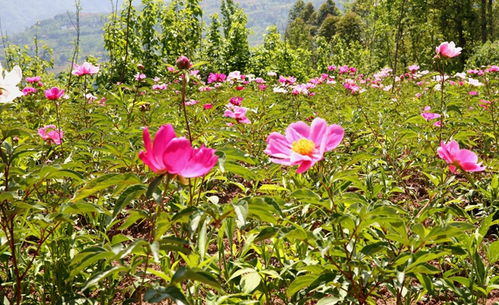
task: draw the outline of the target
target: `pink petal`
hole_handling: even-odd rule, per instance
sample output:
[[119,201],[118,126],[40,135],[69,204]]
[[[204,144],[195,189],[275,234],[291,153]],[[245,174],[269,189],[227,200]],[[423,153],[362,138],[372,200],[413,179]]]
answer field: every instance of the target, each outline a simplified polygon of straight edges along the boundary
[[218,157],[214,154],[215,150],[203,147],[194,150],[188,164],[179,174],[184,177],[189,178],[199,177],[206,174],[214,167],[218,160]]
[[289,156],[291,152],[291,145],[284,136],[278,133],[274,132],[267,137],[267,147],[265,151],[265,153],[274,157],[280,158],[284,158],[289,157]]
[[460,150],[455,159],[460,163],[466,162],[469,163],[477,163],[478,159],[477,155],[474,153],[466,149],[461,149],[463,150]]
[[167,146],[162,156],[162,159],[168,172],[174,174],[180,174],[187,167],[188,163],[194,152],[192,148],[191,144],[188,139],[181,137],[183,138],[175,138],[170,141]]
[[320,118],[315,118],[312,122],[310,129],[310,133],[309,138],[311,140],[315,143],[316,147],[319,148],[320,153],[323,154],[325,150],[328,140],[327,135],[328,131],[328,127],[327,123],[324,119]]
[[172,139],[175,138],[175,132],[172,125],[171,124],[168,124],[161,126],[154,137],[153,148],[152,150],[153,154],[157,160],[161,159],[161,156],[165,153],[167,146]]
[[306,162],[302,162],[298,168],[296,172],[299,173],[299,174],[304,172],[308,170],[313,164],[313,163],[305,161]]
[[305,123],[301,121],[290,124],[286,130],[286,137],[290,143],[298,140],[302,138],[308,138],[310,133],[310,127]]
[[461,168],[466,171],[470,172],[474,172],[481,171],[485,170],[485,167],[481,166],[478,164],[474,162],[463,162],[465,163],[460,163]]
[[338,146],[339,144],[342,140],[344,136],[344,130],[341,126],[334,124],[328,127],[328,139],[325,151],[330,151]]

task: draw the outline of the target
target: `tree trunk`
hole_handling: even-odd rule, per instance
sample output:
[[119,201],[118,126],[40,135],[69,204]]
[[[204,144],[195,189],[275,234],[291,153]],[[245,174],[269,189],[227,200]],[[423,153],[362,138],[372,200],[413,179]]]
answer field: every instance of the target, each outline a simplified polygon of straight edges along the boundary
[[481,0],[481,5],[480,10],[481,14],[480,18],[481,38],[482,43],[485,43],[487,40],[487,16],[486,12],[487,4],[487,0]]

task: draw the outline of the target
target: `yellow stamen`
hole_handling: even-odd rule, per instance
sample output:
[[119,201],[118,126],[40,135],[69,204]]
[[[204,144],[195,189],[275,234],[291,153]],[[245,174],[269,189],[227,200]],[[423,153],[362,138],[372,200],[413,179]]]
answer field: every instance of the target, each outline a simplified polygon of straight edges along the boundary
[[311,156],[315,148],[315,143],[312,141],[308,139],[302,138],[292,143],[292,150],[302,155],[306,155]]

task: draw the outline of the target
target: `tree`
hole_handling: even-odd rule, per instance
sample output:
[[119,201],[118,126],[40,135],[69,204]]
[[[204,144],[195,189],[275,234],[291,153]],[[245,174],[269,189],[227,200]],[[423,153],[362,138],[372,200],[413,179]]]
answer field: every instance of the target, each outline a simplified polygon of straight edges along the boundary
[[349,11],[340,18],[336,24],[338,33],[341,38],[347,42],[360,42],[362,38],[363,25],[361,17],[355,13],[351,11]]
[[339,10],[336,6],[333,0],[326,0],[320,7],[317,13],[317,25],[322,26],[322,24],[326,19],[329,16],[337,16],[341,15]]
[[328,15],[324,21],[322,23],[318,31],[318,36],[325,37],[326,41],[330,41],[332,38],[337,32],[337,24],[338,22],[341,18],[337,16],[329,15]]

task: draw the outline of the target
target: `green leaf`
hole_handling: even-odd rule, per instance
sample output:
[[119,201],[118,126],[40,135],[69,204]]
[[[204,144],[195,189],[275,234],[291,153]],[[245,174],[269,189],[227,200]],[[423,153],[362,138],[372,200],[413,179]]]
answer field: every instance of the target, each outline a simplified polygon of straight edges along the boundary
[[169,299],[175,302],[181,302],[185,304],[189,304],[185,297],[179,288],[172,286],[164,287],[151,288],[147,290],[144,294],[144,301],[150,303],[158,303],[168,298]]
[[302,275],[295,278],[291,283],[288,288],[286,292],[287,296],[290,298],[302,289],[309,287],[318,277],[318,275],[316,274],[305,274],[307,275]]
[[205,271],[194,269],[184,267],[180,267],[175,273],[172,278],[172,283],[176,283],[181,282],[185,280],[197,281],[205,284],[219,290],[222,288],[220,283],[218,279],[213,276],[209,273]]
[[107,174],[94,179],[87,183],[84,187],[77,191],[77,192],[71,202],[77,202],[94,194],[109,187],[118,185],[123,186],[140,183],[140,181],[135,175],[131,174]]
[[138,185],[133,185],[126,189],[120,196],[116,202],[113,212],[113,218],[117,216],[123,208],[125,206],[131,201],[138,198],[139,197],[144,194],[144,192],[146,189],[146,185],[142,184],[136,184]]

